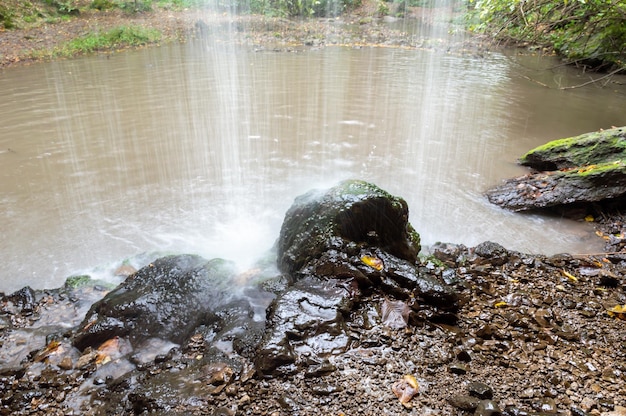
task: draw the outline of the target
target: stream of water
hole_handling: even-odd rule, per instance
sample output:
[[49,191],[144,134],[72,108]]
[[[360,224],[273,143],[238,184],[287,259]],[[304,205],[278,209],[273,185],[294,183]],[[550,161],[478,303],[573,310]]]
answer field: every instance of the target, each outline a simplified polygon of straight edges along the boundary
[[208,257],[225,257],[241,262],[244,267],[268,250],[276,239],[284,214],[296,196],[314,187],[325,187],[347,178],[362,178],[408,200],[411,221],[426,245],[441,241],[473,245],[489,239],[515,250],[537,253],[600,251],[602,245],[589,224],[536,215],[513,214],[488,204],[482,192],[506,178],[526,172],[514,162],[526,151],[549,140],[626,124],[624,85],[591,86],[565,91],[543,87],[526,76],[553,85],[572,85],[588,79],[573,69],[538,70],[556,65],[554,59],[492,53],[480,56],[421,50],[333,47],[297,52],[257,52],[245,47],[216,48],[204,41],[9,69],[0,74],[0,252],[2,256],[0,291],[10,292],[26,285],[39,288],[60,286],[68,275],[112,269],[128,258],[141,263],[163,253],[193,252]]

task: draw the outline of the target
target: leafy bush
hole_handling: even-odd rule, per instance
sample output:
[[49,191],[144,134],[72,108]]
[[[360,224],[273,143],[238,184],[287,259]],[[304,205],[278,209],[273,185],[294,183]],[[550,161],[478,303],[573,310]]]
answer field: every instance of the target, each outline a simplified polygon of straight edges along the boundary
[[0,22],[2,26],[6,29],[11,29],[15,27],[15,24],[13,20],[13,13],[9,10],[4,7],[0,6]]
[[536,0],[529,2],[522,0],[468,0],[473,9],[470,15],[473,19],[471,29],[491,34],[500,39],[506,39],[552,47],[557,52],[565,57],[599,69],[626,68],[626,2],[622,0],[571,0],[567,1],[547,0]]
[[312,17],[337,16],[347,9],[352,7],[356,7],[360,2],[360,0],[253,0],[249,3],[251,12],[284,17]]
[[123,10],[128,11],[133,13],[142,12],[147,12],[152,10],[152,0],[139,1],[141,0],[133,0],[131,1],[125,1],[121,3],[120,8]]
[[100,10],[112,9],[116,7],[116,5],[113,1],[109,0],[95,0],[91,2],[90,7],[91,8],[95,9]]
[[68,0],[45,0],[45,3],[55,8],[58,13],[63,15],[78,14],[79,10],[77,6],[74,1]]

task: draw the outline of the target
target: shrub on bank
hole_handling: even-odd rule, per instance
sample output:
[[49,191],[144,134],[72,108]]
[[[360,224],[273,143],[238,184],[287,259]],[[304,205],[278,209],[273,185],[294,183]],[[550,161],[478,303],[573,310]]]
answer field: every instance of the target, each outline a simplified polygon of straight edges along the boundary
[[571,0],[566,2],[554,0],[537,0],[530,2],[519,0],[468,0],[471,20],[470,28],[475,31],[492,35],[498,39],[525,44],[531,44],[550,48],[560,55],[574,62],[599,70],[626,70],[626,2],[622,0]]

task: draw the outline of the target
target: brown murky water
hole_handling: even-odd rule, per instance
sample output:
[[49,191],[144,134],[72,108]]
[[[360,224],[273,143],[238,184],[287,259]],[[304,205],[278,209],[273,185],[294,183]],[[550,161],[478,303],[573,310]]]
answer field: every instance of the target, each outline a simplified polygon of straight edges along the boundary
[[550,140],[626,123],[624,85],[593,86],[567,91],[545,88],[524,78],[523,74],[551,85],[568,85],[586,82],[586,76],[563,68],[540,72],[556,63],[548,59],[507,56],[497,53],[481,57],[427,51],[380,48],[355,49],[336,47],[292,53],[256,52],[248,49],[203,43],[166,47],[10,69],[0,75],[0,245],[3,266],[0,275],[0,291],[13,291],[27,284],[37,288],[59,286],[68,275],[85,272],[106,274],[123,260],[146,252],[149,258],[165,252],[193,252],[209,257],[221,256],[248,263],[270,248],[278,233],[283,215],[295,197],[313,187],[326,186],[346,178],[364,178],[408,200],[412,222],[426,245],[445,240],[471,245],[491,239],[511,249],[539,253],[599,251],[600,245],[588,224],[532,215],[513,214],[489,205],[481,192],[501,180],[524,172],[514,160],[531,148]]

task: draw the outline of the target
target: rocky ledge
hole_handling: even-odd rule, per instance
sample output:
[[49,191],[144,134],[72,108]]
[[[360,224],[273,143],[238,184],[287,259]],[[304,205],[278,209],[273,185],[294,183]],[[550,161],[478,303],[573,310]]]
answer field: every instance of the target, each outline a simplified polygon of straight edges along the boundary
[[504,208],[519,211],[567,206],[574,204],[616,200],[624,197],[626,193],[626,127],[621,127],[553,141],[530,151],[520,159],[520,163],[534,170],[529,174],[508,180],[487,192],[489,201]]
[[419,258],[419,235],[408,222],[408,208],[405,201],[363,181],[346,181],[326,191],[312,191],[298,198],[288,211],[273,256],[278,267],[265,260],[252,270],[241,272],[227,261],[180,254],[154,260],[111,290],[88,279],[72,279],[61,289],[37,291],[27,288],[3,297],[0,319],[0,414],[104,415],[108,414],[297,415],[392,415],[626,415],[625,292],[626,253],[591,256],[540,256],[513,252],[489,241],[472,248],[453,244],[436,244],[428,256]]

